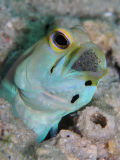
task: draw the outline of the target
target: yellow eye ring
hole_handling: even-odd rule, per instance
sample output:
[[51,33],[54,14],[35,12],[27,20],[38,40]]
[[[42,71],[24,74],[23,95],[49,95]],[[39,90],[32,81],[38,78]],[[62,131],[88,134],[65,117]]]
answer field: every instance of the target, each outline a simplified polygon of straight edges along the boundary
[[51,34],[50,39],[50,44],[51,48],[55,51],[60,52],[68,48],[69,46],[70,48],[71,42],[71,37],[69,33],[64,29],[58,29],[54,30]]

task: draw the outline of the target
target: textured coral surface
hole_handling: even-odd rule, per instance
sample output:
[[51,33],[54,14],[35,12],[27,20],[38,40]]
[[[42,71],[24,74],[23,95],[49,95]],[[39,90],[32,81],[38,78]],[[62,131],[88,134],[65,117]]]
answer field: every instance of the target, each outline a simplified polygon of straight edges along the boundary
[[59,132],[57,136],[49,140],[49,138],[40,144],[36,144],[36,135],[24,125],[20,119],[15,118],[12,114],[10,104],[6,101],[0,98],[0,160],[120,160],[120,1],[118,0],[99,1],[95,0],[73,0],[75,1],[67,0],[62,0],[58,1],[50,0],[8,0],[0,0],[0,63],[2,63],[6,56],[10,53],[19,54],[45,35],[49,27],[53,26],[57,23],[66,26],[72,26],[76,24],[82,25],[87,31],[92,41],[98,45],[104,52],[107,59],[108,67],[109,71],[107,75],[100,83],[94,97],[90,103],[80,110],[64,118],[59,125]]

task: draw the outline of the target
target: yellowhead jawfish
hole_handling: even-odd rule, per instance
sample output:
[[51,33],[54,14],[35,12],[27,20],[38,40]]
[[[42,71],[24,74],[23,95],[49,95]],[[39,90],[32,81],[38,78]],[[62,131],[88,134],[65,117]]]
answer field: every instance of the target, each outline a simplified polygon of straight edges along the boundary
[[55,132],[62,117],[66,115],[79,109],[85,105],[90,102],[95,92],[97,85],[101,78],[105,75],[107,71],[106,66],[106,62],[104,54],[97,46],[90,41],[89,37],[85,31],[81,27],[75,26],[76,27],[67,28],[61,27],[55,28],[45,37],[39,41],[24,53],[19,58],[11,68],[4,79],[2,79],[0,93],[1,96],[6,99],[12,104],[12,108],[14,115],[18,117],[23,120],[24,124],[29,128],[33,130],[37,135],[37,141],[40,142],[44,140],[50,130]]

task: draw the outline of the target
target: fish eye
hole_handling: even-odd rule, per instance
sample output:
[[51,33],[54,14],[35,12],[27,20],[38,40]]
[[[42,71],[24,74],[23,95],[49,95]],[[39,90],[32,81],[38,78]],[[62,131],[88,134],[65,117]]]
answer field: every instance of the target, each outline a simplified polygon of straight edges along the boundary
[[53,31],[50,37],[50,41],[48,42],[50,42],[50,46],[51,46],[53,50],[58,51],[58,52],[68,48],[71,44],[71,37],[69,33],[65,30],[63,29],[61,29],[57,30],[59,29],[55,30],[54,33]]
[[61,49],[66,49],[69,45],[70,44],[69,40],[62,32],[58,31],[57,31],[52,34],[52,38],[54,45]]

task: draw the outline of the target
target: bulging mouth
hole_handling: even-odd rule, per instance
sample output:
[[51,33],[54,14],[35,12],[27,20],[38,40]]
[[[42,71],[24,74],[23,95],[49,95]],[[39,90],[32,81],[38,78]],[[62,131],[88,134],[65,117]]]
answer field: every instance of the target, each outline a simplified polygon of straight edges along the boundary
[[81,78],[85,80],[85,85],[88,86],[93,85],[97,85],[98,81],[103,77],[105,76],[107,72],[106,65],[106,60],[104,54],[95,44],[91,43],[84,43],[86,44],[82,44],[82,45],[75,48],[71,51],[65,55],[58,59],[52,67],[50,71],[52,73],[60,61],[64,58],[65,58],[65,60],[62,67],[61,71],[61,75],[68,76],[73,76],[77,78]]
[[99,63],[98,57],[96,55],[93,49],[89,48],[91,49],[88,49],[84,51],[83,52],[83,53],[79,55],[78,59],[75,61],[71,67],[71,69],[78,71],[86,71],[97,72]]
[[104,54],[95,44],[91,43],[87,43],[83,44],[81,46],[77,47],[70,52],[66,55],[66,59],[63,66],[63,72],[68,69],[71,70],[69,69],[76,71],[83,72],[81,71],[97,72],[104,68],[106,68],[106,62]]

